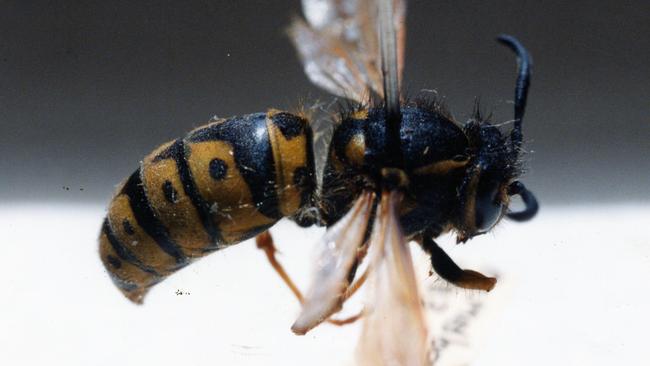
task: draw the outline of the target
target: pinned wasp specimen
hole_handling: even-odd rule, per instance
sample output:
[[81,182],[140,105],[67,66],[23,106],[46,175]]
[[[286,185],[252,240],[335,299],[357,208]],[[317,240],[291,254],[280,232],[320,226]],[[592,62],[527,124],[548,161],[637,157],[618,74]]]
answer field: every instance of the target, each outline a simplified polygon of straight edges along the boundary
[[[313,131],[308,115],[273,110],[213,121],[155,149],[121,185],[111,202],[100,233],[100,256],[114,283],[128,299],[139,304],[152,286],[199,257],[254,237],[273,265],[304,306],[291,330],[302,335],[332,316],[370,274],[374,307],[365,317],[365,343],[384,344],[381,332],[372,332],[372,324],[390,322],[403,343],[427,338],[407,242],[416,241],[431,257],[432,268],[442,279],[463,288],[491,291],[497,280],[472,270],[460,268],[433,240],[449,230],[457,235],[458,242],[464,242],[493,228],[504,217],[521,222],[532,218],[539,209],[534,195],[517,179],[521,175],[522,125],[529,85],[531,61],[526,49],[514,37],[503,35],[497,39],[516,53],[518,64],[512,130],[507,134],[478,115],[463,124],[455,120],[438,101],[423,98],[407,101],[400,96],[400,81],[404,62],[405,0],[303,0],[305,19],[296,19],[288,31],[311,82],[336,96],[351,101],[335,119],[322,174],[316,172]],[[303,297],[275,257],[274,243],[267,230],[284,217],[305,228],[314,225],[328,228],[319,245],[320,255],[312,285]],[[520,196],[526,208],[513,213],[508,208],[512,196]],[[368,270],[355,281],[356,271],[368,252]],[[393,355],[401,353],[399,344],[382,350]]]

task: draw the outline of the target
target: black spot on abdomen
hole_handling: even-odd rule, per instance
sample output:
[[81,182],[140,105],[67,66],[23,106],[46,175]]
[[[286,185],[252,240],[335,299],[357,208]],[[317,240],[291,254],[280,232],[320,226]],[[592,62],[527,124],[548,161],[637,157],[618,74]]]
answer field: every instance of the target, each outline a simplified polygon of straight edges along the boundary
[[108,255],[107,259],[112,266],[116,268],[120,268],[122,264],[122,260],[137,267],[141,270],[155,276],[159,276],[159,274],[151,267],[141,262],[115,235],[106,217],[102,226],[102,231],[106,236],[110,245],[119,258],[118,258]]
[[210,141],[223,141],[232,145],[233,150],[234,166],[229,166],[213,160],[207,172],[214,179],[225,179],[228,169],[237,169],[251,190],[252,198],[259,212],[270,218],[277,219],[282,218],[279,208],[273,154],[269,138],[266,113],[256,113],[248,115],[236,117],[226,120],[221,123],[209,125],[204,128],[195,131],[186,137],[187,141],[191,143]]
[[127,220],[129,219],[124,219],[122,222],[123,228],[126,234],[130,235],[134,235],[135,233],[135,231],[133,227],[129,221]]
[[171,203],[177,203],[178,201],[178,193],[173,186],[173,184],[168,180],[167,180],[163,183],[162,188],[163,192],[166,200]]
[[107,255],[107,260],[111,266],[115,269],[117,269],[121,268],[122,265],[121,261],[117,258],[111,255]]
[[181,249],[179,245],[172,240],[166,228],[155,215],[153,210],[144,190],[140,174],[142,169],[137,169],[130,177],[122,188],[122,193],[127,195],[129,199],[129,203],[137,223],[156,243],[160,249],[174,258],[179,267],[188,263],[187,258]]
[[[183,190],[195,208],[196,208],[202,224],[206,231],[209,235],[213,243],[217,242],[221,240],[220,233],[211,216],[210,209],[210,205],[200,194],[190,171],[186,158],[186,147],[183,139],[178,139],[168,148],[156,157],[154,161],[162,159],[172,159],[175,161]],[[178,192],[168,195],[163,185],[163,192],[168,201],[170,197],[178,199]]]
[[286,112],[281,112],[275,114],[271,117],[272,121],[280,130],[286,139],[291,139],[303,133],[304,129],[304,123],[301,118]]
[[210,160],[209,167],[209,173],[211,177],[215,180],[223,180],[226,176],[228,167],[226,163],[222,160],[218,158]]

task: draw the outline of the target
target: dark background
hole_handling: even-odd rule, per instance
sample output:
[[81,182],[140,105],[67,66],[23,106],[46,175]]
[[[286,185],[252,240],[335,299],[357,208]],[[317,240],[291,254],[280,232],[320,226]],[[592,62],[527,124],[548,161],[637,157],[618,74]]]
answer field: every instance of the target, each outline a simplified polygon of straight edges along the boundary
[[[17,201],[107,202],[116,184],[135,169],[140,159],[159,144],[181,135],[215,115],[223,117],[267,110],[271,107],[290,109],[299,106],[301,101],[332,100],[309,83],[283,31],[292,16],[300,13],[300,1],[0,1],[0,202]],[[650,190],[650,3],[640,1],[410,1],[407,18],[408,35],[405,85],[412,94],[421,89],[438,89],[459,121],[468,119],[475,95],[480,97],[485,110],[492,110],[497,121],[511,120],[516,61],[511,53],[492,40],[501,32],[516,35],[533,54],[535,67],[524,131],[528,149],[535,151],[526,157],[530,169],[524,181],[546,203],[649,202]]]

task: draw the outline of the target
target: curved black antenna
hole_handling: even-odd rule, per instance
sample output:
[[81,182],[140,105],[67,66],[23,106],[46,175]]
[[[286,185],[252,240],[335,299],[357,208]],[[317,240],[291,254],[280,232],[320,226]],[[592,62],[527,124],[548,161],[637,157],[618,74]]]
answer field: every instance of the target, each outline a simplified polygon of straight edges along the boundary
[[522,128],[522,121],[524,116],[528,91],[530,84],[530,80],[532,64],[532,60],[528,52],[520,42],[515,37],[503,34],[497,37],[498,42],[506,46],[516,53],[518,66],[518,76],[516,82],[514,116],[515,118],[514,127],[511,133],[511,141],[514,151],[518,151],[521,146],[523,137]]
[[400,155],[400,132],[401,116],[399,96],[399,85],[397,65],[397,47],[394,17],[394,5],[392,0],[378,0],[379,41],[381,57],[381,67],[383,79],[383,85],[384,103],[386,118],[386,142],[388,157],[393,160],[392,163],[399,164],[401,159]]
[[520,195],[525,205],[525,209],[521,211],[512,212],[508,212],[506,215],[508,218],[518,222],[525,221],[532,219],[537,213],[539,209],[539,205],[537,200],[533,194],[519,181],[514,181],[508,188],[508,194],[512,196],[515,195]]

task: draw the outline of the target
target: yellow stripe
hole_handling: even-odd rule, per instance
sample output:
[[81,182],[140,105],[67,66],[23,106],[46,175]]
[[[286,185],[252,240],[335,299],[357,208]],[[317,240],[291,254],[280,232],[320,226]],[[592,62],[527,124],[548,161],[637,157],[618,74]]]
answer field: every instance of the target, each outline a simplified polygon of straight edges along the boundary
[[[120,194],[113,199],[109,208],[108,220],[116,238],[126,246],[134,255],[139,260],[144,264],[150,266],[159,273],[163,274],[168,273],[177,266],[176,260],[171,256],[162,250],[158,244],[138,225],[130,205],[128,196],[124,194]],[[129,234],[125,229],[124,220],[126,220],[133,230],[133,234]]]
[[[118,286],[118,288],[123,294],[132,301],[140,304],[144,295],[147,291],[149,285],[153,284],[156,278],[152,275],[143,271],[136,266],[122,260],[119,260],[119,257],[110,244],[106,235],[103,232],[100,237],[100,257],[106,269],[114,276],[125,282],[134,284],[136,288],[130,291],[125,291]],[[108,259],[108,256],[118,259],[120,263],[119,268],[115,268]]]
[[[274,220],[262,215],[255,206],[249,187],[238,169],[234,159],[234,151],[231,145],[224,141],[205,141],[207,142],[187,143],[190,152],[187,161],[198,190],[202,197],[208,202],[215,202],[211,208],[225,243],[236,243],[252,228],[273,223]],[[216,180],[209,175],[209,163],[216,158],[221,159],[227,166],[226,176],[222,179]]]
[[266,119],[266,123],[272,150],[275,168],[277,190],[279,201],[279,209],[283,216],[291,216],[299,209],[301,201],[301,191],[294,183],[294,172],[298,168],[307,166],[307,139],[304,132],[299,135],[294,137],[289,140],[285,138],[281,131],[272,121],[272,116],[279,111],[271,110],[267,114]]
[[[154,162],[153,159],[173,143],[173,141],[161,146],[143,160],[143,183],[150,203],[157,217],[167,229],[172,240],[180,245],[189,256],[199,256],[203,254],[203,249],[212,243],[202,224],[196,208],[185,192],[179,174],[176,163],[174,159],[165,159]],[[166,198],[162,186],[168,181],[175,192],[173,204]]]

